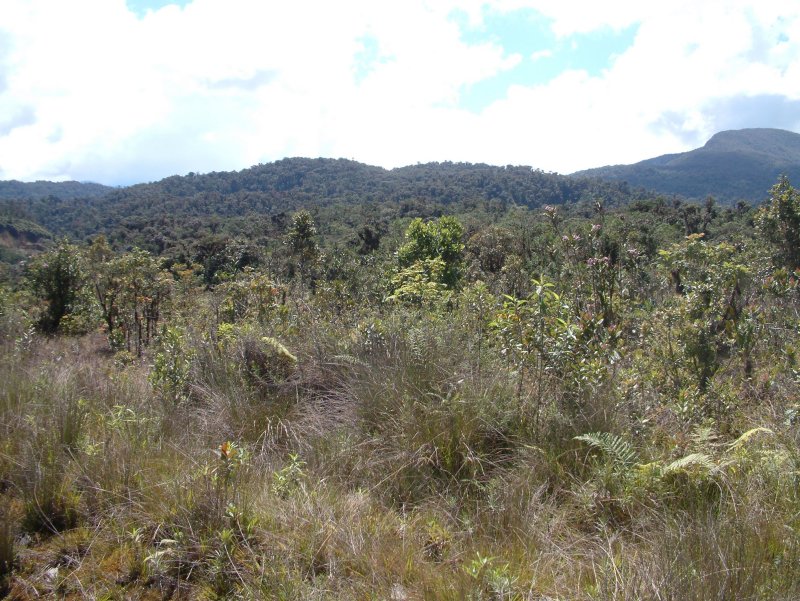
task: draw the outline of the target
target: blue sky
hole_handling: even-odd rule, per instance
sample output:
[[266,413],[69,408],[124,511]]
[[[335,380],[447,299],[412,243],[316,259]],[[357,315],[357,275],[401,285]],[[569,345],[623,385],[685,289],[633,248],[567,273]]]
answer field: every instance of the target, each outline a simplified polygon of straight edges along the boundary
[[608,164],[627,163],[701,146],[716,131],[746,127],[778,127],[800,132],[800,5],[793,0],[673,0],[659,3],[636,0],[406,0],[398,2],[304,0],[282,3],[259,0],[5,0],[0,26],[0,179],[73,179],[121,185],[159,179],[173,174],[239,169],[289,156],[345,157],[390,168],[419,162],[444,160],[526,165],[563,173]]
[[535,10],[529,8],[515,10],[508,13],[490,13],[484,16],[483,24],[472,28],[461,12],[455,11],[453,17],[461,25],[464,40],[471,43],[493,43],[503,47],[505,51],[519,55],[521,61],[515,66],[465,89],[460,97],[460,105],[469,110],[478,112],[502,97],[511,85],[532,86],[545,84],[567,70],[584,70],[589,76],[598,76],[612,65],[613,60],[632,45],[636,31],[636,24],[617,31],[607,26],[598,31],[578,33],[560,38],[552,31],[552,20]]
[[189,0],[172,1],[166,0],[126,0],[127,8],[141,18],[149,11],[157,11],[170,5],[182,7],[189,3]]

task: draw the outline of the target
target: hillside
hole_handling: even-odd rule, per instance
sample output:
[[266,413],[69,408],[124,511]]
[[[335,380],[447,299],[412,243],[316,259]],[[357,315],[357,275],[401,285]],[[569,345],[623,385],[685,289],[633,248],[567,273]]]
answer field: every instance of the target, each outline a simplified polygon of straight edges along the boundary
[[612,181],[625,181],[634,186],[640,186],[666,194],[675,194],[695,199],[703,199],[710,195],[721,201],[730,203],[742,200],[753,202],[763,202],[768,190],[780,175],[785,174],[793,181],[800,180],[800,134],[776,129],[744,129],[717,133],[703,147],[684,153],[663,155],[630,165],[607,166],[573,173],[574,177],[594,177]]
[[14,203],[25,208],[18,216],[35,221],[54,233],[80,239],[103,232],[117,247],[139,246],[160,254],[180,240],[194,240],[206,233],[226,232],[252,239],[282,233],[288,213],[302,207],[314,211],[325,228],[351,228],[366,222],[387,223],[398,217],[430,217],[478,208],[498,212],[515,205],[531,208],[600,199],[609,206],[648,196],[641,192],[634,193],[626,183],[570,177],[533,170],[529,167],[504,167],[456,163],[429,163],[390,170],[346,160],[291,158],[239,171],[173,176],[157,182],[112,190],[105,195],[65,199],[46,197]]
[[45,243],[50,241],[52,237],[50,233],[39,225],[28,220],[0,215],[0,262],[14,262],[31,254],[45,249]]
[[63,200],[78,198],[94,198],[103,196],[115,188],[94,183],[85,183],[73,181],[63,182],[40,181],[32,182],[23,182],[15,180],[0,181],[0,200],[11,200],[34,199],[46,197],[54,197]]

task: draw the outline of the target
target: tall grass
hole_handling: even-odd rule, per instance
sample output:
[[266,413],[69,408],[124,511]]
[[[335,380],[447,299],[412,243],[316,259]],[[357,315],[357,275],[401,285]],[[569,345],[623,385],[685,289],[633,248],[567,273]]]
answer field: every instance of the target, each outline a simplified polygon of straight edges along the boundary
[[[757,353],[752,380],[744,381],[724,365],[706,397],[670,397],[671,389],[654,379],[665,367],[633,348],[623,348],[613,368],[596,357],[590,369],[606,371],[585,385],[565,368],[523,386],[492,335],[460,306],[343,311],[332,320],[310,300],[269,321],[231,324],[227,329],[189,321],[174,330],[167,349],[155,344],[141,361],[105,353],[101,337],[34,339],[0,349],[0,506],[0,573],[12,595],[123,597],[468,599],[790,599],[798,596],[797,489],[796,379]],[[734,402],[724,420],[702,403]],[[615,443],[619,454],[585,442],[592,438]],[[757,425],[764,428],[739,445],[736,437]],[[279,347],[264,338],[276,340],[297,362],[288,362]],[[57,582],[44,574],[58,566]],[[706,461],[679,461],[692,454]]]

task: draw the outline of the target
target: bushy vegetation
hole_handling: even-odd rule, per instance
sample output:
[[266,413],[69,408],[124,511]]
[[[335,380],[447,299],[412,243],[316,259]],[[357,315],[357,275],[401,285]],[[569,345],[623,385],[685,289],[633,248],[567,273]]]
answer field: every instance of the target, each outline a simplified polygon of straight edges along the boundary
[[780,207],[796,201],[796,192],[783,180],[760,211],[647,200],[616,208],[594,201],[578,205],[467,211],[426,220],[400,219],[382,224],[319,222],[305,210],[286,220],[280,236],[264,247],[240,245],[233,239],[183,261],[138,250],[116,251],[101,237],[79,242],[61,241],[17,271],[0,290],[0,590],[13,598],[522,599],[795,599],[800,593],[798,401],[800,388],[800,271],[790,244],[798,234],[793,214]]

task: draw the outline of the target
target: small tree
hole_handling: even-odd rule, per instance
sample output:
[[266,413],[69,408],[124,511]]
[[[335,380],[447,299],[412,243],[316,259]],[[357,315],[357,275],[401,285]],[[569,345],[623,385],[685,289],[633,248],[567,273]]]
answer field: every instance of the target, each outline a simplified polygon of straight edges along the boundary
[[27,279],[33,292],[47,303],[46,309],[39,320],[39,326],[42,331],[49,333],[56,332],[61,321],[69,312],[78,299],[85,280],[82,257],[77,247],[62,239],[55,248],[36,257],[27,268]]
[[93,268],[92,278],[95,296],[108,330],[108,337],[111,348],[117,350],[124,347],[138,356],[155,335],[164,301],[170,296],[172,279],[169,273],[161,269],[157,260],[139,248],[115,258],[102,251],[102,242],[91,248],[90,253],[99,257]]
[[752,274],[745,255],[728,243],[709,244],[704,241],[702,234],[693,234],[681,243],[660,252],[660,262],[664,275],[669,274],[678,295],[668,306],[668,317],[681,351],[680,355],[669,359],[676,382],[679,366],[687,367],[696,377],[698,391],[705,393],[713,376],[722,365],[721,359],[736,342],[736,332],[742,313],[748,302],[748,295]]
[[398,262],[401,269],[409,268],[416,263],[439,259],[443,262],[443,269],[438,281],[449,289],[456,288],[461,279],[463,263],[462,258],[464,247],[462,240],[463,236],[463,227],[455,217],[445,216],[435,221],[425,222],[419,218],[413,220],[407,229],[405,235],[407,242],[397,251]]
[[534,432],[538,435],[540,413],[545,396],[546,373],[551,369],[558,354],[559,338],[569,329],[566,320],[568,307],[553,289],[554,285],[542,278],[532,281],[534,290],[526,299],[519,299],[506,295],[502,310],[497,313],[494,320],[490,325],[494,327],[501,343],[501,351],[514,367],[517,373],[517,400],[521,405],[527,373],[532,372],[536,387],[535,393],[533,422]]
[[112,267],[112,262],[114,254],[107,242],[106,236],[100,235],[94,240],[89,249],[87,255],[89,266],[91,286],[102,317],[106,325],[109,343],[112,348],[120,346],[117,336],[116,328],[119,321],[119,297],[121,289],[121,284]]
[[417,260],[410,266],[400,270],[391,280],[392,294],[386,299],[412,305],[432,305],[445,299],[449,293],[442,282],[445,267],[444,262],[439,258]]
[[779,262],[781,267],[787,267],[791,270],[800,267],[800,192],[791,186],[787,177],[783,175],[771,189],[769,203],[761,208],[756,218],[757,227],[769,241],[777,247],[778,252],[775,258]]
[[286,235],[285,242],[292,256],[298,263],[298,268],[303,282],[309,279],[311,269],[320,257],[320,250],[316,240],[317,230],[311,215],[307,210],[301,210],[292,216],[292,223]]

